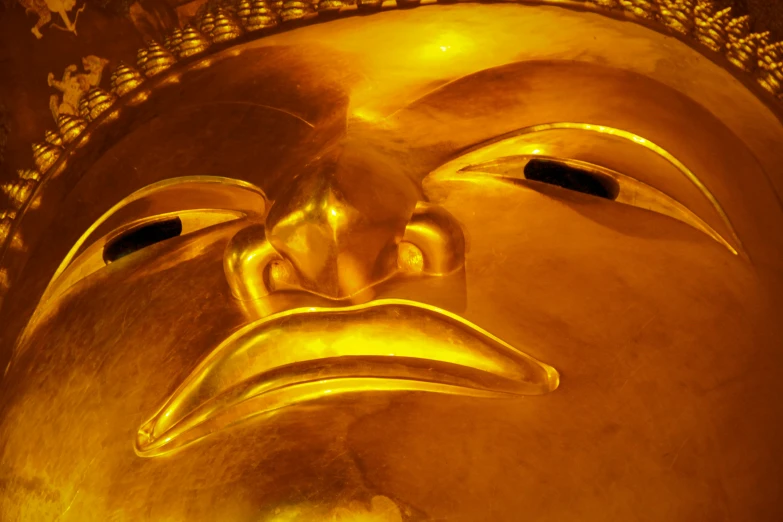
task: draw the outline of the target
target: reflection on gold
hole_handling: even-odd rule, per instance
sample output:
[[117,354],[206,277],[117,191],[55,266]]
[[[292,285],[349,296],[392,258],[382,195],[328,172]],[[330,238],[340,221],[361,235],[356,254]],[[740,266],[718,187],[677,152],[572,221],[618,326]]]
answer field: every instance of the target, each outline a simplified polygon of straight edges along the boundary
[[5,195],[12,201],[12,203],[17,209],[21,207],[26,203],[35,187],[35,183],[31,180],[19,180],[18,182],[3,184],[0,188]]
[[[673,198],[658,190],[629,176],[598,166],[575,160],[561,160],[538,154],[535,159],[544,159],[583,169],[614,180],[618,186],[618,192],[612,199],[618,202],[660,213],[681,221],[703,232],[724,246],[733,254],[739,254],[736,249],[703,220],[685,206]],[[495,161],[464,167],[460,171],[449,176],[440,173],[437,179],[457,179],[479,183],[482,177],[464,173],[481,173],[511,180],[525,179],[524,168],[531,158],[530,156],[509,156]]]
[[237,13],[242,23],[246,30],[251,32],[266,28],[270,28],[276,26],[278,22],[276,18],[275,12],[271,10],[266,0],[241,0],[238,5]]
[[151,91],[145,89],[138,92],[133,95],[127,103],[131,106],[138,105],[144,102],[150,97]]
[[0,245],[3,245],[9,236],[14,220],[16,216],[16,213],[12,211],[0,211]]
[[238,37],[243,33],[242,28],[234,19],[221,9],[219,9],[215,18],[215,24],[210,34],[210,35],[215,43],[220,43],[232,40]]
[[360,503],[355,502],[346,507],[339,507],[334,510],[332,514],[332,520],[335,522],[403,522],[402,514],[399,508],[392,500],[387,497],[381,496],[375,496],[371,499],[369,509]]
[[151,77],[156,76],[172,66],[177,61],[171,53],[158,43],[153,41],[149,45],[146,49],[140,50],[137,59],[137,64],[147,77]]
[[121,97],[137,88],[144,80],[141,74],[135,69],[121,62],[113,72],[111,76],[111,85],[112,91],[117,97]]
[[140,428],[136,447],[140,455],[155,456],[187,444],[237,422],[320,396],[372,390],[415,390],[473,396],[538,395],[553,391],[560,384],[557,371],[456,315],[429,305],[402,300],[376,300],[366,304],[337,308],[315,308],[295,309],[272,315],[245,327],[220,344],[193,372],[152,418]]
[[170,49],[175,52],[180,59],[186,58],[200,53],[204,51],[209,47],[210,43],[201,33],[191,26],[187,26],[181,33],[177,39],[171,42]]
[[47,130],[45,133],[45,141],[50,144],[58,147],[62,147],[63,145],[62,139],[60,135],[56,131]]
[[405,520],[403,513],[394,501],[387,497],[380,495],[376,495],[371,498],[369,502],[353,501],[344,503],[336,507],[330,508],[312,503],[299,504],[278,509],[268,518],[263,518],[264,522],[299,522],[311,520],[317,520],[325,522],[401,522]]
[[36,166],[41,173],[46,172],[57,160],[62,153],[62,149],[47,143],[37,143],[32,146],[33,152],[33,158]]
[[57,121],[60,133],[65,144],[69,144],[75,141],[83,132],[87,126],[87,122],[76,116],[66,114],[62,114]]
[[[310,19],[263,42],[238,39],[240,52],[215,46],[175,68],[182,32],[140,54],[144,77],[161,75],[127,96],[154,102],[128,110],[122,98],[103,111],[86,148],[63,152],[51,137],[39,151],[57,160],[32,197],[43,204],[36,214],[3,214],[0,231],[25,239],[24,249],[5,250],[0,355],[9,361],[0,394],[0,519],[12,521],[380,521],[661,520],[721,520],[736,512],[753,521],[777,517],[780,426],[770,420],[780,417],[780,323],[783,214],[765,175],[779,183],[783,126],[751,90],[680,42],[614,18],[646,16],[662,2],[603,2],[621,15],[613,18],[548,6],[458,4],[343,18],[332,25],[307,26],[339,3],[249,4]],[[560,184],[525,170],[546,161],[578,171],[594,185]],[[214,1],[197,25],[205,39],[221,25]],[[237,20],[252,20],[244,2]],[[574,122],[582,121],[615,122],[612,127]],[[733,256],[717,243],[756,260]],[[115,127],[104,123],[122,110]]]
[[[563,129],[573,129],[615,136],[634,143],[654,152],[670,163],[701,192],[718,214],[732,235],[732,239],[741,249],[742,245],[725,211],[715,197],[699,178],[685,165],[667,150],[648,140],[631,132],[602,125],[594,124],[566,122],[558,122],[532,126],[515,131],[495,139],[490,143],[478,145],[465,153],[462,158],[458,158],[454,164],[464,167],[471,163],[486,161],[490,157],[497,157],[497,149],[504,146],[506,141],[511,142],[511,138],[550,130]],[[454,167],[450,164],[429,175],[433,180],[448,173],[453,171]],[[523,150],[516,153],[540,154],[535,151],[535,145],[527,145],[531,150]],[[716,238],[735,254],[736,250],[724,240]],[[710,235],[714,237],[714,230]]]
[[23,180],[30,180],[36,182],[40,182],[41,176],[39,172],[35,170],[31,169],[24,169],[17,172],[18,177]]
[[[252,184],[238,180],[209,176],[196,176],[192,177],[180,177],[168,179],[148,186],[138,191],[116,204],[90,226],[75,243],[58,267],[40,300],[40,304],[23,335],[20,345],[24,345],[24,336],[31,331],[38,322],[47,313],[47,305],[55,295],[66,288],[61,285],[61,277],[66,270],[83,251],[88,241],[92,238],[95,231],[112,218],[116,214],[121,213],[122,209],[157,193],[163,193],[165,199],[177,206],[176,189],[180,187],[212,185],[226,186],[230,188],[236,187],[255,195],[263,201],[263,193]],[[174,190],[171,198],[166,197],[166,190]],[[16,356],[20,352],[14,352]]]
[[[769,32],[752,32],[748,15],[732,17],[731,7],[720,8],[711,0],[588,0],[603,9],[623,11],[629,18],[661,23],[664,28],[692,38],[714,51],[723,53],[730,62],[741,70],[754,75],[759,84],[778,98],[783,98],[783,42],[771,42]],[[213,41],[217,43],[233,40],[245,32],[274,27],[279,21],[292,22],[313,16],[315,12],[338,15],[342,13],[349,14],[355,7],[352,2],[326,1],[311,5],[307,2],[291,2],[258,0],[252,3],[246,0],[236,5],[221,5],[204,4],[184,30],[177,28],[167,36],[162,46],[155,42],[138,51],[137,61],[146,76],[153,77],[169,68],[180,59],[204,52]],[[91,87],[98,87],[103,69],[108,61],[95,56],[88,56],[82,59],[87,74],[74,74],[78,69],[74,64],[67,68],[60,82],[49,74],[49,84],[64,92],[62,103],[56,95],[51,96],[50,105],[56,121],[60,114],[77,114],[89,122],[114,101],[105,97],[121,96],[136,87],[141,80],[138,72],[120,63],[112,76],[112,93],[105,93],[93,108],[83,95]],[[472,51],[471,41],[454,31],[439,33],[434,44],[430,41],[425,43],[420,58],[443,62],[440,54]],[[363,11],[379,10],[383,2],[376,0],[360,0],[357,7]],[[387,7],[416,7],[422,2],[400,0],[395,3],[387,2]],[[357,116],[373,119],[379,116],[359,108]],[[204,60],[193,65],[192,69],[209,67],[213,60]],[[127,102],[132,105],[148,99],[147,93]],[[162,84],[179,82],[179,75],[172,75]],[[236,56],[240,52],[237,48],[229,53]],[[423,5],[431,5],[435,0],[426,0]]]
[[95,120],[115,102],[116,96],[98,87],[93,87],[85,96],[89,109],[89,117],[90,121]]

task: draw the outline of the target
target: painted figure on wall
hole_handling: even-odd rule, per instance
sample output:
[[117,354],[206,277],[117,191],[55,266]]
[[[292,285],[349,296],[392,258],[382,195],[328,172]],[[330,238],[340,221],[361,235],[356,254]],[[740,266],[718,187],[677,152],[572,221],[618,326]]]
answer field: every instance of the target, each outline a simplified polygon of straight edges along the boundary
[[[35,25],[30,31],[40,40],[43,36],[41,29],[48,24],[55,28],[77,34],[76,25],[79,14],[85,9],[86,3],[77,10],[72,22],[68,14],[75,8],[76,0],[19,0],[27,13],[32,12],[38,14],[38,20]],[[64,27],[52,21],[52,13],[59,14],[64,24]]]
[[78,72],[78,67],[73,64],[66,67],[61,80],[56,80],[53,73],[49,73],[47,80],[50,87],[54,87],[62,93],[62,97],[56,93],[50,96],[50,109],[56,122],[60,114],[79,115],[78,108],[82,97],[90,88],[100,85],[103,70],[109,61],[91,54],[81,60],[85,72]]

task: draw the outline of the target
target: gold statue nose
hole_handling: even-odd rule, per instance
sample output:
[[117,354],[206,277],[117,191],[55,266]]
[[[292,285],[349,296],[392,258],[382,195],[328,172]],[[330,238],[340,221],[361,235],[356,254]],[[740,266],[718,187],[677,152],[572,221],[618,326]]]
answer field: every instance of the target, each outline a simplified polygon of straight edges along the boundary
[[229,245],[225,260],[226,273],[237,297],[244,299],[259,297],[267,292],[252,287],[266,287],[267,291],[288,286],[295,286],[329,298],[337,299],[351,296],[392,275],[397,267],[397,245],[405,233],[406,226],[419,198],[419,191],[411,179],[392,172],[393,166],[380,155],[368,148],[351,151],[341,147],[333,149],[303,168],[292,185],[278,192],[268,214],[264,227],[256,226],[239,233]]
[[332,149],[306,167],[293,187],[277,198],[269,213],[266,224],[266,236],[272,247],[291,263],[302,287],[327,297],[338,298],[350,296],[388,276],[396,269],[397,247],[419,195],[398,176],[387,176],[383,173],[390,166],[370,149],[349,149],[339,147]]

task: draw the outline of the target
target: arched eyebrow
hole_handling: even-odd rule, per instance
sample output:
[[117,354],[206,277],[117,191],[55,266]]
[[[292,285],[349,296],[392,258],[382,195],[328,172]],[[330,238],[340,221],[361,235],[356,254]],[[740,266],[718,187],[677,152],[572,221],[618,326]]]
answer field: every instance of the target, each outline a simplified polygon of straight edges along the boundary
[[[135,203],[140,202],[147,198],[184,188],[197,188],[204,185],[221,186],[237,193],[245,193],[244,197],[238,195],[231,199],[236,202],[245,201],[245,206],[261,214],[268,208],[268,202],[265,195],[261,189],[250,183],[236,179],[213,176],[190,176],[188,177],[170,178],[149,185],[133,193],[116,204],[94,222],[90,226],[73,245],[53,275],[40,301],[45,302],[50,296],[53,285],[78,255],[83,252],[86,245],[102,231],[105,224]],[[185,210],[185,205],[178,202],[176,198],[167,198],[171,203],[170,211]],[[213,207],[225,207],[227,203],[215,202]],[[161,212],[151,212],[155,214]]]
[[649,140],[628,131],[598,124],[571,122],[555,122],[526,127],[517,129],[466,148],[459,152],[458,156],[465,156],[473,152],[516,137],[552,130],[578,130],[613,136],[633,143],[654,153],[668,162],[700,192],[714,210],[731,235],[731,239],[738,248],[736,253],[744,252],[744,247],[736,232],[734,227],[725,211],[715,196],[695,173],[664,148]]

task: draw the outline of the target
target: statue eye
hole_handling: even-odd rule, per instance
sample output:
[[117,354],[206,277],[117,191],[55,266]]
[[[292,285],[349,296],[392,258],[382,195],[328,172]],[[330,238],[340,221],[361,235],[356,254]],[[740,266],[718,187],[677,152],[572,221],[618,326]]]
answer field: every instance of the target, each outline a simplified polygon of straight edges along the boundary
[[138,226],[127,231],[106,243],[103,252],[103,261],[108,264],[149,246],[181,235],[183,229],[182,221],[178,216]]
[[175,238],[188,235],[218,225],[247,217],[245,212],[223,209],[192,209],[173,213],[168,213],[136,220],[122,226],[96,240],[83,249],[51,283],[51,296],[55,297],[83,279],[111,264],[153,245]]
[[545,183],[578,192],[611,200],[616,200],[620,191],[619,183],[614,179],[608,176],[575,167],[556,161],[535,158],[528,161],[524,167],[523,171],[525,179]]
[[663,192],[632,177],[604,167],[581,161],[536,155],[510,155],[487,161],[469,164],[455,170],[444,168],[430,177],[434,180],[457,179],[486,176],[534,189],[541,183],[659,213],[678,220],[703,232],[736,254],[736,249],[708,224],[687,207]]

